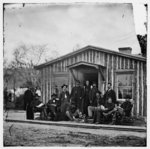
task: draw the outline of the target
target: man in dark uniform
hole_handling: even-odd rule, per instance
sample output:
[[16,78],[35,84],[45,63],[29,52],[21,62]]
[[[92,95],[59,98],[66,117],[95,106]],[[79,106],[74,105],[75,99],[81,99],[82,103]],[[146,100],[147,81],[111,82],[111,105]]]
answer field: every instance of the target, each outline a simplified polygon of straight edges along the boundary
[[83,106],[83,115],[84,113],[87,117],[88,116],[88,112],[87,108],[88,108],[90,102],[89,99],[89,94],[91,87],[90,89],[90,85],[88,79],[85,83],[84,89],[84,93]]
[[98,87],[97,89],[96,84],[97,83],[93,82],[92,88],[89,93],[89,96],[90,106],[94,106],[95,101],[94,101],[96,98],[96,92],[98,92]]
[[82,102],[83,99],[84,91],[82,87],[80,85],[80,81],[77,81],[76,86],[72,88],[71,95],[71,102],[75,103],[75,105],[80,112],[81,115],[83,111],[82,105],[83,101]]
[[108,99],[108,97],[111,97],[113,103],[116,104],[116,94],[114,90],[113,91],[111,83],[108,83],[108,89],[104,95],[103,99],[104,97],[104,100],[105,104],[106,103]]
[[31,103],[32,103],[34,97],[33,96],[33,92],[32,94],[31,88],[29,88],[25,91],[24,96],[24,110],[26,110],[26,118],[29,119],[34,119],[34,115],[33,110]]

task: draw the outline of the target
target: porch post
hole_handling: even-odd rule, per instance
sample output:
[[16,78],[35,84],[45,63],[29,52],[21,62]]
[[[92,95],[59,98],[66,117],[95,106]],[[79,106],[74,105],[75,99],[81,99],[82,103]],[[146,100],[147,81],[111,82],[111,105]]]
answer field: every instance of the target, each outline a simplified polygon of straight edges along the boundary
[[71,78],[72,80],[71,74],[71,70],[69,68],[69,80],[68,81],[69,85],[68,88],[69,86],[68,90],[69,88],[69,93],[71,93]]
[[104,70],[99,67],[98,70],[98,89],[102,92],[100,93],[104,94],[104,92],[105,88],[104,90],[105,84],[105,78],[106,80]]
[[98,87],[99,91],[101,91],[102,95],[104,91],[103,90],[103,81],[100,71],[98,69]]

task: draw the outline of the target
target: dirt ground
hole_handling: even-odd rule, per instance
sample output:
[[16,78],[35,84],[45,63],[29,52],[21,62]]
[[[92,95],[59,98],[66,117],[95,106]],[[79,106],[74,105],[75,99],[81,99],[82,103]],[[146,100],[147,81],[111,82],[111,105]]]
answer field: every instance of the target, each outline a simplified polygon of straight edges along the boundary
[[70,146],[75,147],[80,146],[78,147],[85,146],[137,146],[146,146],[146,133],[142,132],[119,131],[113,130],[109,130],[97,129],[99,130],[91,129],[76,128],[57,126],[53,126],[34,124],[12,123],[8,122],[4,122],[4,131],[3,138],[4,146],[57,146]]

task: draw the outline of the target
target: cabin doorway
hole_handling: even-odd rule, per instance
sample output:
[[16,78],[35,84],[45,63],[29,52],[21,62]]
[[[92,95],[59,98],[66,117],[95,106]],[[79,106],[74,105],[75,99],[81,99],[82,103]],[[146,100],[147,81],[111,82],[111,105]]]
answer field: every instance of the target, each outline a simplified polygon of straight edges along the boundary
[[79,75],[78,76],[78,80],[80,80],[80,81],[84,86],[87,79],[90,83],[91,86],[94,81],[97,85],[98,87],[98,70],[96,68],[88,66],[80,66],[80,67],[76,69]]
[[80,81],[82,86],[86,85],[85,84],[85,81],[88,80],[89,80],[91,86],[93,82],[95,82],[98,88],[102,93],[104,88],[103,82],[104,82],[100,72],[99,66],[94,64],[81,63],[77,65],[75,65],[69,68],[70,74],[70,82],[69,80],[70,88],[74,87],[78,79]]

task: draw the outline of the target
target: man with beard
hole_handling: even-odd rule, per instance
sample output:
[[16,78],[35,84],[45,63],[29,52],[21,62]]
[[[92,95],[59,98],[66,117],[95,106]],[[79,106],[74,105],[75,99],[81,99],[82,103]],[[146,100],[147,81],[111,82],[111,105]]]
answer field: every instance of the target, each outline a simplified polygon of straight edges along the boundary
[[98,92],[98,87],[97,89],[96,84],[97,83],[93,82],[92,88],[89,93],[89,96],[90,106],[94,106],[95,101],[94,101],[96,98],[96,92]]
[[88,116],[88,112],[87,109],[89,105],[89,93],[91,88],[90,87],[90,86],[88,79],[85,83],[84,92],[83,106],[83,115],[84,113],[87,117]]

